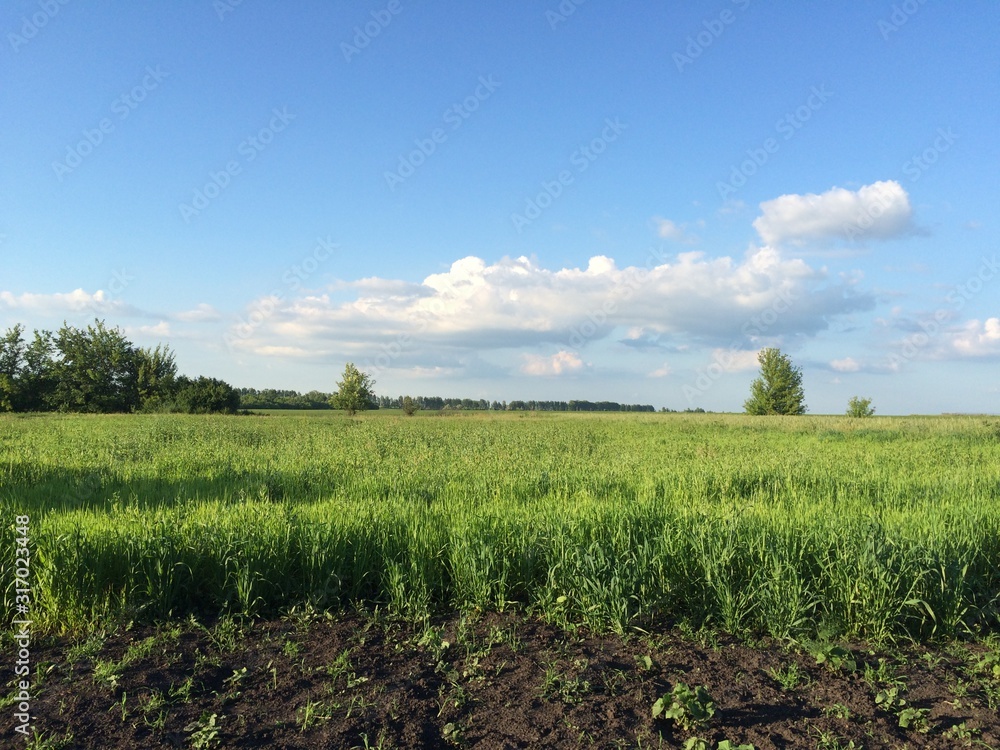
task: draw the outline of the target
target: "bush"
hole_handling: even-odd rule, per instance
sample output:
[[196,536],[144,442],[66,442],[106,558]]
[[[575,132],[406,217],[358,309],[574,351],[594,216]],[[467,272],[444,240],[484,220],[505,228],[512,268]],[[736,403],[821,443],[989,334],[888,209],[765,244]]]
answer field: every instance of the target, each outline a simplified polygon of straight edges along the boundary
[[183,376],[177,379],[177,390],[170,410],[193,414],[201,414],[218,413],[235,414],[240,405],[240,393],[227,383],[214,378],[200,377],[194,380]]
[[859,418],[864,418],[873,416],[876,410],[871,405],[873,399],[867,398],[862,398],[855,396],[849,400],[846,415],[850,417]]

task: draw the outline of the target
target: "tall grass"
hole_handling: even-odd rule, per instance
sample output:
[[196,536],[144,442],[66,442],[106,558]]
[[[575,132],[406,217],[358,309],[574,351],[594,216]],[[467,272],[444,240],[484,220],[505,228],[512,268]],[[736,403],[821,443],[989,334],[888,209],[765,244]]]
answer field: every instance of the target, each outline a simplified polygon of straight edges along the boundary
[[[491,415],[405,418],[377,413],[351,420],[336,415],[253,418],[170,416],[88,417],[7,417],[0,419],[0,506],[3,547],[13,550],[14,515],[29,513],[33,529],[34,619],[53,627],[75,627],[118,616],[161,618],[193,612],[263,614],[304,601],[325,608],[377,602],[414,618],[436,609],[502,608],[513,601],[558,619],[621,631],[631,624],[677,621],[780,636],[826,632],[871,639],[947,637],[996,627],[1000,619],[1000,421],[986,418],[763,418],[662,415]],[[13,611],[13,554],[0,556],[0,574],[8,617]]]

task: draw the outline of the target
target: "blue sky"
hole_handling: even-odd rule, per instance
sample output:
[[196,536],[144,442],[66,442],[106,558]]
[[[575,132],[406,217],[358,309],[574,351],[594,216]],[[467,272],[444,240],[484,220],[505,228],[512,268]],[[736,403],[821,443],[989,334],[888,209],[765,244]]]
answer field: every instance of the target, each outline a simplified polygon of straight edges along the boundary
[[993,2],[760,2],[748,0],[617,6],[586,0],[435,4],[189,0],[174,3],[11,0],[0,11],[0,327],[54,328],[101,319],[125,329],[137,344],[169,343],[184,373],[218,376],[240,386],[330,390],[348,360],[375,375],[377,392],[513,399],[605,399],[672,407],[741,410],[762,346],[780,346],[802,367],[810,412],[841,413],[851,395],[871,396],[879,413],[1000,412],[1000,283],[997,173],[1000,124],[1000,9]]

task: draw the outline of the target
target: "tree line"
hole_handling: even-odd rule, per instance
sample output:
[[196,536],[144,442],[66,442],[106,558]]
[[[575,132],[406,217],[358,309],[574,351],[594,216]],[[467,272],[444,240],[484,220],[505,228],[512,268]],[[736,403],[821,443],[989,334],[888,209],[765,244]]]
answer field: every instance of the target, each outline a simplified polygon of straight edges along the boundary
[[[584,400],[556,401],[523,400],[503,401],[480,399],[415,396],[411,400],[421,409],[434,410],[453,409],[495,411],[623,411],[652,412],[656,410],[652,405],[623,404],[608,401],[592,402]],[[376,398],[379,408],[401,409],[403,405],[404,396],[394,397],[381,396]]]
[[21,324],[8,329],[0,340],[0,411],[17,412],[57,411],[91,413],[164,412],[200,413],[235,413],[240,406],[240,394],[226,382],[213,378],[178,376],[175,355],[168,346],[158,345],[152,348],[136,347],[119,328],[108,328],[103,321],[95,320],[95,324],[80,328],[65,324],[56,332],[37,329],[29,340]]
[[[536,411],[603,411],[652,412],[656,409],[650,405],[627,404],[605,401],[600,402],[580,401],[554,401],[520,400],[508,401],[462,398],[447,398],[436,396],[415,396],[410,399],[416,407],[422,410]],[[334,409],[330,399],[336,394],[314,390],[304,393],[292,390],[239,388],[242,409]],[[374,396],[368,408],[373,409],[402,409],[405,396]]]
[[[235,413],[241,406],[245,409],[342,409],[350,413],[370,409],[402,409],[407,415],[419,410],[655,412],[653,405],[581,400],[558,401],[520,400],[507,401],[429,396],[375,396],[373,379],[349,362],[335,392],[310,391],[304,394],[289,390],[236,388],[219,379],[178,375],[175,356],[168,346],[136,347],[119,328],[109,328],[99,319],[82,329],[65,324],[57,332],[35,330],[32,338],[26,339],[23,325],[15,325],[0,336],[0,412],[30,412],[53,411],[94,413],[163,412],[202,413]],[[768,348],[759,352],[760,376],[751,384],[751,393],[743,407],[750,415],[799,415],[806,412],[801,369],[777,348]],[[866,418],[875,413],[870,400],[853,397],[846,414]]]

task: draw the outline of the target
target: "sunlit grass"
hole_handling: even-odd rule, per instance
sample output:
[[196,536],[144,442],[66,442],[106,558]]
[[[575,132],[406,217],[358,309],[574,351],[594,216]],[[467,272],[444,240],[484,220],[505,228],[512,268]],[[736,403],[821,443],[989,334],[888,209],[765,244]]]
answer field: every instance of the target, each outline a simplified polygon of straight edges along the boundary
[[[499,608],[515,602],[558,620],[619,630],[655,618],[780,636],[824,631],[869,638],[948,636],[997,626],[1000,574],[1000,420],[978,417],[849,419],[832,417],[765,418],[707,415],[477,414],[456,416],[373,414],[351,419],[332,412],[271,417],[61,416],[0,418],[0,496],[6,549],[13,549],[13,515],[30,513],[33,532],[34,617],[54,627],[82,625],[117,615],[163,617],[197,612],[258,614],[306,601],[325,608],[375,602],[412,617],[440,608]],[[0,556],[6,613],[13,612],[12,556]]]

